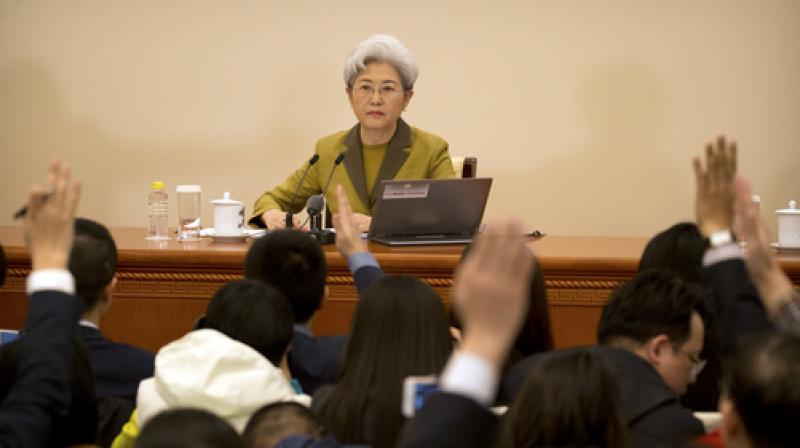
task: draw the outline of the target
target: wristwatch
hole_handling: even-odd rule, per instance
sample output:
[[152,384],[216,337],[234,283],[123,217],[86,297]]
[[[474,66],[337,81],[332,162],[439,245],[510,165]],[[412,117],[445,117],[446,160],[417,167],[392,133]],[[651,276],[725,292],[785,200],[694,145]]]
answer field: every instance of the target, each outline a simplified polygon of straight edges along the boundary
[[732,233],[731,233],[730,229],[724,229],[722,230],[718,230],[711,233],[708,238],[709,243],[711,247],[716,247],[720,246],[734,242],[734,238]]

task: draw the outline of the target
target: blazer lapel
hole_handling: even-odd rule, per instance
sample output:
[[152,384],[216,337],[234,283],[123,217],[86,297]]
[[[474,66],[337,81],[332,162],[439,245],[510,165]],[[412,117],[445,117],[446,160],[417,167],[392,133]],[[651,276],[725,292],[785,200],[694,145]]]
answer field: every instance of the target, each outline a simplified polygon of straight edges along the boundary
[[360,138],[360,125],[356,124],[350,131],[345,138],[344,142],[347,148],[346,156],[343,162],[351,182],[359,198],[367,207],[371,209],[369,198],[367,192],[363,165],[362,148]]
[[[370,200],[367,204],[371,212],[379,194],[382,180],[393,179],[397,173],[409,156],[409,151],[405,149],[411,147],[412,143],[411,138],[411,129],[402,119],[398,119],[396,130],[394,135],[389,142],[387,150],[376,180],[370,193]],[[362,164],[362,174],[361,178],[363,183],[363,161]],[[360,150],[359,152],[359,162],[360,160]]]

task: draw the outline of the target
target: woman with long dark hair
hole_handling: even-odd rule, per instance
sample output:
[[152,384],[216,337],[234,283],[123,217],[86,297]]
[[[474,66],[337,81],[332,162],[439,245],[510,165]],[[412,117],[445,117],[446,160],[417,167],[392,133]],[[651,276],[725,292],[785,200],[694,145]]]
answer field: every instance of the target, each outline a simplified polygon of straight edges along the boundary
[[440,298],[431,287],[414,277],[388,275],[381,278],[369,287],[356,310],[339,377],[336,384],[322,387],[315,395],[312,405],[325,424],[342,443],[357,444],[368,444],[375,447],[387,447],[395,444],[404,422],[401,412],[402,386],[405,377],[412,375],[437,375],[444,366],[453,347],[453,341],[448,329],[448,319]]
[[498,446],[503,448],[555,446],[562,447],[595,447],[618,448],[627,446],[627,430],[622,414],[619,388],[614,374],[601,357],[586,348],[546,354],[544,359],[535,365],[529,374],[520,393],[510,407],[505,419]]

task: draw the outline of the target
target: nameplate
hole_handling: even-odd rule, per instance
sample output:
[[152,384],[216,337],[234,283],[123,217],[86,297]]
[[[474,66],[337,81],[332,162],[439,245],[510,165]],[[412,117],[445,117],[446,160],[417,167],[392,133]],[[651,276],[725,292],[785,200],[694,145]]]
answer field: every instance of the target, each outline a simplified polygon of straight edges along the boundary
[[430,184],[428,183],[405,183],[401,184],[387,184],[382,195],[384,200],[395,199],[422,199],[427,198]]

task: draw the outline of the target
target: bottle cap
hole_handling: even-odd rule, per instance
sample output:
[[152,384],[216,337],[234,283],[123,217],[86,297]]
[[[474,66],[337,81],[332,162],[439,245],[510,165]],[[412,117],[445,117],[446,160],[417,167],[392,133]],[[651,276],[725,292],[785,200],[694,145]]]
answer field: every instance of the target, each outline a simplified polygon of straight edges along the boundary
[[176,192],[181,193],[200,193],[201,191],[201,186],[199,185],[178,185],[176,188]]
[[163,189],[164,187],[164,182],[162,181],[153,181],[151,184],[151,188],[155,190]]

